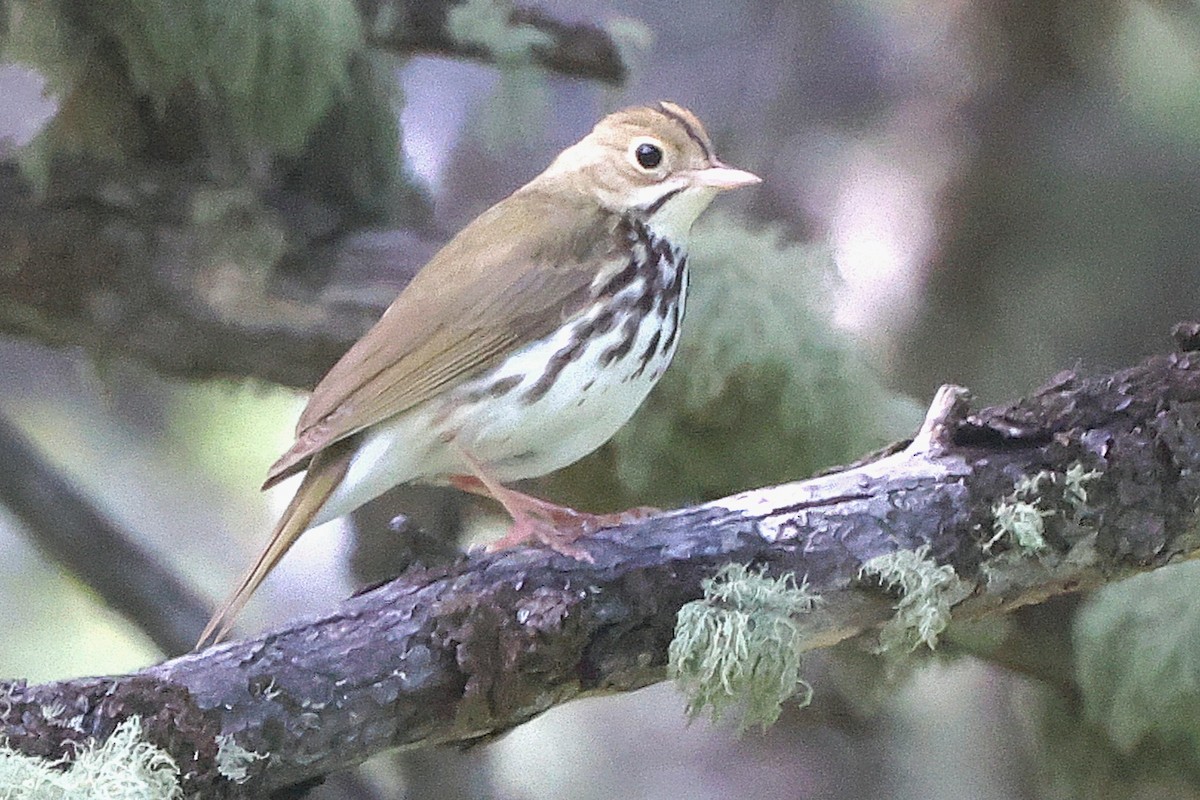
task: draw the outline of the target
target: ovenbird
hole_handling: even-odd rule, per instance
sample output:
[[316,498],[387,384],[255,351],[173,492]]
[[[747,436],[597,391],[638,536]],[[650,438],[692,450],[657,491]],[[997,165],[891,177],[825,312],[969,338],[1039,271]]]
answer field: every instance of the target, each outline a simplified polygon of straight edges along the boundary
[[201,637],[201,644],[221,639],[246,601],[303,530],[345,514],[401,482],[447,483],[495,498],[514,519],[512,531],[492,547],[512,545],[534,537],[557,551],[586,558],[571,542],[584,531],[612,520],[574,511],[506,488],[504,483],[548,473],[576,461],[608,440],[633,414],[667,367],[678,344],[688,282],[686,247],[691,225],[719,191],[757,183],[759,177],[720,163],[699,120],[685,108],[664,102],[617,112],[602,119],[584,139],[562,152],[544,172],[475,219],[434,256],[397,298],[374,327],[342,357],[316,387],[298,423],[296,442],[270,469],[264,489],[302,470],[306,475],[261,554]]

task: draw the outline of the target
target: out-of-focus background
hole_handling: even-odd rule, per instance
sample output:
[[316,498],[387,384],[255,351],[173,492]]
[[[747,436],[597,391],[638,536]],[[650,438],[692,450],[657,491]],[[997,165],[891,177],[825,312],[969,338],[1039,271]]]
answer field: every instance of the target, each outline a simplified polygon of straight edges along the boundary
[[[427,37],[414,4],[341,0],[242,2],[12,0],[0,5],[0,304],[0,417],[117,528],[213,603],[251,560],[292,487],[258,494],[265,468],[287,446],[304,394],[337,354],[324,344],[306,362],[288,342],[348,341],[441,240],[538,171],[610,109],[665,98],[690,106],[705,122],[723,160],[763,176],[762,186],[721,198],[695,230],[693,297],[678,361],[632,425],[595,456],[533,488],[585,507],[684,503],[813,473],[911,433],[940,382],[969,385],[980,404],[1025,394],[1062,369],[1109,370],[1166,349],[1170,325],[1200,312],[1200,5],[1184,0],[899,0],[542,2],[534,23],[489,0],[425,4],[448,34]],[[862,642],[806,658],[816,700],[763,733],[688,719],[672,685],[566,705],[485,748],[377,757],[354,785],[321,787],[315,796],[590,800],[604,798],[1180,798],[1200,796],[1200,642],[1194,576],[1184,566],[951,634],[936,658],[882,665]],[[41,680],[135,669],[165,656],[134,620],[115,613],[38,544],[37,522],[11,512],[0,497],[0,676]],[[409,560],[445,557],[453,533],[487,531],[493,510],[447,492],[404,490],[304,537],[242,617],[243,632],[330,606],[358,586],[398,573]],[[590,37],[561,45],[568,52],[603,42],[615,48],[565,68],[532,55],[561,32],[547,21],[580,24]],[[237,329],[201,362],[188,354],[198,317],[206,330]]]

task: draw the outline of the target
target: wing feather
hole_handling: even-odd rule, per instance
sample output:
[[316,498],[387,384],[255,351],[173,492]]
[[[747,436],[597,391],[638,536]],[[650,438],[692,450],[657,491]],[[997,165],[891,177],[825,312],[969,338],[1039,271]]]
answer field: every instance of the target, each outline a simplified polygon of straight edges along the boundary
[[428,400],[446,388],[499,362],[506,352],[547,335],[588,304],[597,275],[619,265],[619,218],[582,195],[576,199],[559,193],[524,188],[485,212],[441,249],[401,293],[376,324],[335,365],[315,389],[298,423],[296,443],[270,468],[265,488],[305,468],[312,456],[333,443]]

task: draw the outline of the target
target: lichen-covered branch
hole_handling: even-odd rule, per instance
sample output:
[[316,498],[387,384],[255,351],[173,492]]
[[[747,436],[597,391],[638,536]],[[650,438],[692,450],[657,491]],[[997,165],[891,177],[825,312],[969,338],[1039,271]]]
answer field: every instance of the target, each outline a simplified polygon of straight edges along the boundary
[[[86,4],[48,8],[49,22],[16,25],[4,32],[6,48],[41,71],[54,88],[59,111],[18,159],[0,161],[0,331],[57,346],[80,346],[97,358],[130,358],[160,374],[187,377],[252,377],[296,387],[311,387],[362,333],[435,248],[429,200],[396,156],[395,77],[372,58],[372,51],[423,52],[537,66],[583,78],[620,83],[626,72],[613,38],[596,25],[562,23],[549,14],[504,3],[395,0],[359,0],[354,4],[300,4],[280,14],[247,2],[231,10],[218,3],[177,22],[150,11],[113,16]],[[363,229],[404,226],[415,232],[354,236]],[[254,59],[261,52],[277,53],[274,73]],[[244,13],[237,26],[218,24],[224,14]]]
[[[815,599],[798,618],[803,649],[825,647],[851,636],[885,633],[892,647],[932,640],[948,614],[964,619],[999,612],[1168,563],[1200,547],[1195,510],[1200,499],[1200,355],[1185,349],[1110,375],[1087,378],[1066,372],[1024,401],[969,414],[960,390],[944,389],[914,442],[847,468],[804,481],[752,491],[598,533],[584,542],[593,564],[532,548],[475,556],[435,571],[412,570],[390,583],[347,601],[329,615],[146,668],[134,675],[9,687],[0,714],[9,743],[21,750],[59,758],[87,735],[105,736],[125,717],[140,715],[145,733],[176,758],[188,790],[215,794],[275,790],[354,764],[383,749],[486,740],[560,703],[582,695],[631,690],[662,679],[679,609],[702,595],[702,582],[733,561],[777,577],[791,573]],[[217,756],[234,746],[271,758],[242,760],[246,781],[236,786],[222,778]],[[1194,347],[1195,334],[1183,330],[1177,338],[1182,348]],[[906,605],[904,592],[924,594]]]

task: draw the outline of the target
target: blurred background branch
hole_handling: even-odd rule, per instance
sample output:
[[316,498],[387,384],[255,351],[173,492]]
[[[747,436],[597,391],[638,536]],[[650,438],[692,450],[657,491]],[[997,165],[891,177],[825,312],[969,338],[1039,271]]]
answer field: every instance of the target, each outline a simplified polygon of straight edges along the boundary
[[165,654],[178,655],[191,650],[211,611],[187,584],[143,548],[133,537],[121,530],[46,462],[7,420],[0,419],[0,501],[23,521],[35,542],[67,570],[98,594],[102,601],[140,627]]
[[[428,201],[397,164],[394,122],[367,46],[385,46],[399,53],[429,52],[491,60],[496,56],[483,45],[461,43],[446,26],[463,3],[361,2],[356,7],[363,20],[339,19],[335,2],[330,21],[365,30],[365,41],[350,40],[328,56],[341,62],[326,86],[304,71],[323,69],[314,54],[298,71],[314,107],[288,131],[240,109],[235,78],[220,71],[228,52],[156,54],[181,60],[149,77],[139,76],[139,48],[168,46],[166,21],[126,9],[109,18],[66,10],[51,33],[32,9],[16,15],[15,48],[47,45],[39,54],[53,78],[69,85],[63,104],[82,108],[78,115],[59,114],[43,134],[40,147],[0,165],[0,330],[58,346],[83,346],[96,357],[132,358],[165,375],[188,377],[253,377],[290,386],[310,387],[367,327],[442,239],[429,225]],[[609,35],[591,25],[562,23],[545,13],[512,7],[500,16],[514,29],[532,28],[539,36],[529,47],[537,64],[578,77],[620,82],[626,70]],[[90,62],[111,82],[103,86],[49,61],[51,47]],[[213,58],[206,82],[184,80],[185,58]],[[406,223],[409,231],[359,232],[361,226]],[[231,116],[233,132],[201,122],[208,115]],[[281,153],[263,161],[260,147],[273,137]],[[276,37],[265,18],[249,36]],[[345,160],[329,155],[332,137]],[[221,37],[192,19],[198,33]]]
[[[191,378],[232,377],[259,379],[293,387],[310,387],[371,324],[391,297],[432,251],[433,242],[405,232],[362,234],[334,245],[308,249],[309,269],[336,275],[349,273],[345,283],[332,279],[325,295],[265,285],[266,277],[247,274],[245,262],[212,260],[213,238],[229,234],[222,225],[214,229],[187,217],[188,210],[219,192],[166,169],[148,169],[133,178],[131,165],[77,164],[58,168],[40,193],[26,184],[14,164],[0,165],[0,246],[8,255],[11,267],[0,272],[0,331],[34,338],[48,345],[82,347],[96,359],[128,358],[160,374]],[[389,258],[370,260],[375,243],[383,242]],[[227,213],[237,216],[239,200],[234,198]]]
[[[598,26],[586,23],[568,23],[538,8],[525,5],[496,3],[497,12],[509,28],[530,28],[539,35],[540,43],[533,47],[533,59],[543,68],[566,75],[618,85],[626,81],[628,69],[611,35]],[[427,53],[451,57],[464,57],[490,62],[497,60],[497,53],[482,44],[467,42],[456,35],[450,22],[454,11],[468,4],[468,0],[355,0],[367,25],[368,41],[374,45],[390,48],[401,54]]]

